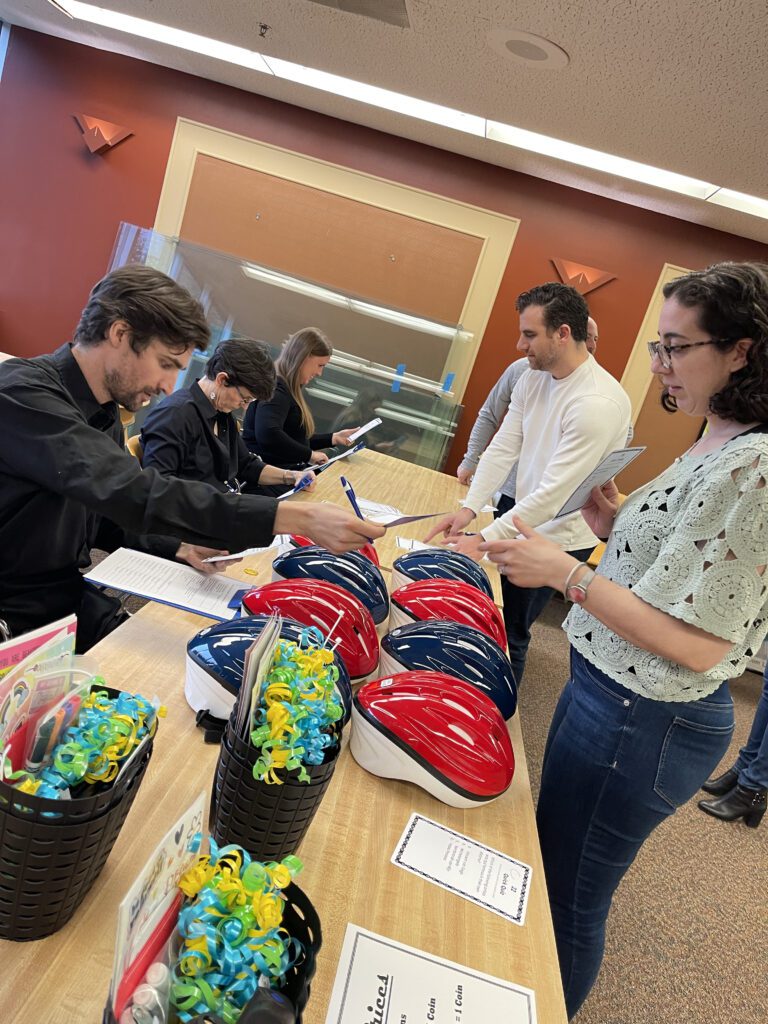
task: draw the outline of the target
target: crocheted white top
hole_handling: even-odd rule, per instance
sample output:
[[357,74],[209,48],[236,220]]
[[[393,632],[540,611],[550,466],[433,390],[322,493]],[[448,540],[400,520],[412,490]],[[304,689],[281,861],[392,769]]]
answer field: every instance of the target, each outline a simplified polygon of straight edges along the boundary
[[563,624],[571,643],[585,658],[626,688],[651,699],[686,702],[708,696],[726,679],[739,677],[768,632],[768,573],[764,573],[768,557],[768,433],[751,433],[734,438],[715,452],[683,455],[657,478],[631,494],[620,509],[596,573],[625,586],[650,605],[733,644],[731,651],[715,666],[701,675],[627,642],[576,604]]

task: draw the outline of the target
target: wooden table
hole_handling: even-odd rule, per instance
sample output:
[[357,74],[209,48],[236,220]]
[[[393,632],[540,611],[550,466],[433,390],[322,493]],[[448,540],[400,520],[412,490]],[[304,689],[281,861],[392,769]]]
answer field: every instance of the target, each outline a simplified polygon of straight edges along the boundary
[[[317,908],[323,926],[324,942],[304,1019],[307,1024],[323,1024],[347,922],[351,922],[410,945],[534,989],[540,1024],[564,1024],[566,1018],[518,716],[509,723],[518,768],[509,792],[490,805],[468,810],[449,808],[416,787],[367,775],[344,749],[330,787],[299,852],[306,867],[297,880]],[[169,710],[156,738],[154,754],[131,812],[103,872],[71,922],[61,932],[35,943],[0,942],[0,1020],[5,1024],[98,1024],[106,996],[111,971],[117,907],[136,875],[170,825],[202,789],[209,793],[218,750],[205,744],[183,695],[185,644],[207,622],[198,616],[151,603],[94,649],[93,654],[109,684],[161,698]],[[533,873],[526,921],[522,928],[391,865],[390,856],[411,812],[417,811],[532,865]],[[411,512],[427,493],[447,498],[455,481],[430,479],[440,474],[426,473],[424,488],[411,496],[396,479],[387,493],[388,502]],[[361,495],[376,500],[360,469],[377,470],[381,455],[366,452],[360,467],[349,465],[348,471]],[[319,485],[317,499],[325,497]]]
[[[405,514],[458,511],[467,490],[455,477],[404,462],[387,455],[366,449],[338,462],[318,476],[316,486],[311,494],[304,492],[289,500],[300,502],[329,502],[349,510],[350,506],[339,480],[343,474],[352,485],[358,497],[393,506]],[[391,529],[374,543],[384,572],[391,570],[394,560],[406,552],[396,544],[398,536],[422,541],[436,520],[428,519]],[[259,585],[269,581],[272,554],[255,556],[228,570],[228,574]],[[500,578],[494,565],[485,559],[482,565],[489,576],[496,604],[501,606]],[[492,513],[481,513],[473,523],[473,529],[480,529],[492,521]],[[259,571],[256,578],[243,573],[244,567]]]

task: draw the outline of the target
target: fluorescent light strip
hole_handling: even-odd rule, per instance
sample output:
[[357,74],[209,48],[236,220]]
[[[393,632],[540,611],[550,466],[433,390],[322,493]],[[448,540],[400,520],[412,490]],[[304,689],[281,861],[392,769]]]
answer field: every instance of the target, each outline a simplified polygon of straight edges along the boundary
[[287,80],[384,109],[403,114],[456,130],[481,137],[485,135],[485,119],[414,97],[271,57],[265,57],[266,62],[276,77]]
[[730,208],[749,215],[768,219],[768,200],[727,189],[690,177],[494,121],[395,92],[272,57],[264,57],[257,52],[199,35],[74,0],[49,0],[55,7],[75,18],[209,56],[296,83],[507,145]]
[[721,188],[708,198],[709,202],[757,217],[768,219],[768,199],[764,199],[725,188]]
[[555,158],[697,198],[706,199],[718,186],[679,174],[540,134],[493,121],[488,121],[486,136],[489,140],[496,141],[532,152]]
[[244,48],[144,19],[131,16],[74,0],[58,0],[54,5],[77,19],[145,38],[265,73],[271,74],[261,54]]
[[459,335],[462,340],[470,340],[473,336],[456,328],[389,308],[349,297],[342,293],[269,269],[252,264],[243,264],[242,271],[248,277],[278,287],[364,315],[434,336],[450,340]]

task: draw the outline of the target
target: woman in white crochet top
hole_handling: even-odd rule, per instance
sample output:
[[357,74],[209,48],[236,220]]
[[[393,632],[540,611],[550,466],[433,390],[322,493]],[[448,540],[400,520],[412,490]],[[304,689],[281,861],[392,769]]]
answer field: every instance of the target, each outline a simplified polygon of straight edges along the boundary
[[553,717],[545,753],[537,818],[568,1013],[574,1016],[598,975],[603,952],[605,924],[613,893],[650,832],[697,792],[727,750],[733,729],[733,709],[727,679],[740,675],[768,629],[768,265],[723,263],[666,284],[657,342],[649,343],[652,372],[660,378],[664,408],[708,419],[709,431],[657,478],[631,494],[619,509],[615,483],[596,489],[582,514],[597,536],[607,539],[606,551],[596,573],[517,521],[520,538],[482,545],[515,585],[559,587],[574,604],[564,626],[571,642],[571,673]]

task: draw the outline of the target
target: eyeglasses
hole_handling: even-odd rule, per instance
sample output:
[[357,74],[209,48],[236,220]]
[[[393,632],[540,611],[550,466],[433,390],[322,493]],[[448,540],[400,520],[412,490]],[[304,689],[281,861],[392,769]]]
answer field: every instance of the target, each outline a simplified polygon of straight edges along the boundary
[[247,407],[249,404],[255,400],[254,396],[248,396],[244,395],[237,385],[233,384],[229,385],[234,388],[237,393],[243,405]]
[[672,365],[672,357],[677,354],[685,350],[697,347],[728,343],[738,339],[710,339],[710,340],[671,346],[662,344],[660,341],[649,341],[647,344],[651,359],[658,358],[663,368],[670,369]]

